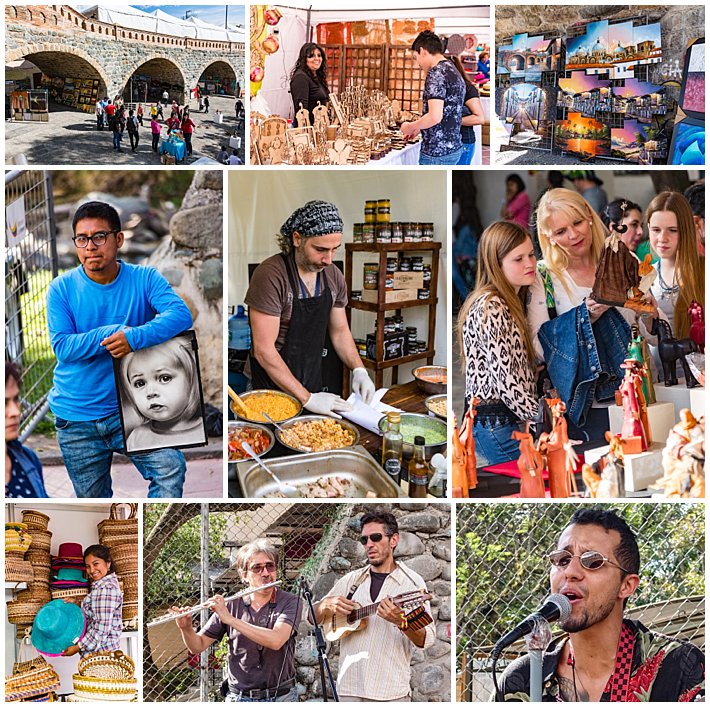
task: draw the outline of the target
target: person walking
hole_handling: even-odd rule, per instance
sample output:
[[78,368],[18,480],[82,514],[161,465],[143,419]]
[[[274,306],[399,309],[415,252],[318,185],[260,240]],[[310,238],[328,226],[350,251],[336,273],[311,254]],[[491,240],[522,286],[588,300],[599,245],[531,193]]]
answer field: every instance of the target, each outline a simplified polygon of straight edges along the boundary
[[97,122],[97,130],[103,130],[104,122],[104,115],[105,113],[103,103],[99,100],[98,100],[95,107],[95,111]]
[[122,152],[121,147],[121,142],[125,123],[122,110],[117,109],[113,117],[112,129],[114,150],[118,152]]
[[144,110],[142,103],[139,103],[136,110],[136,116],[139,124],[142,128],[144,126],[143,122]]
[[152,117],[150,125],[152,137],[152,149],[154,152],[158,152],[158,147],[161,129],[160,123],[158,122],[157,117]]
[[209,112],[209,108],[210,102],[209,103],[209,98],[206,94],[206,96],[204,96],[204,104],[205,112],[207,113]]
[[131,151],[136,153],[139,140],[139,131],[138,129],[139,123],[137,118],[134,114],[134,110],[130,108],[127,123],[127,129],[131,145]]
[[189,109],[185,107],[183,118],[181,124],[181,128],[185,142],[188,157],[192,155],[192,136],[195,124],[190,117]]

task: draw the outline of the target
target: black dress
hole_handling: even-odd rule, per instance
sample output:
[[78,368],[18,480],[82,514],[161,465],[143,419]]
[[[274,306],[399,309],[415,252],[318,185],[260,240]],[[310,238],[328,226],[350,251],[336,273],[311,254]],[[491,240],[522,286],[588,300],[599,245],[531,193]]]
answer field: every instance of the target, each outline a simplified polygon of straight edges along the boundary
[[290,89],[294,108],[293,119],[293,125],[296,126],[296,114],[302,107],[308,109],[311,123],[312,126],[314,122],[313,109],[317,107],[318,103],[325,106],[329,101],[329,91],[326,85],[322,82],[309,71],[300,69],[294,73],[291,80]]

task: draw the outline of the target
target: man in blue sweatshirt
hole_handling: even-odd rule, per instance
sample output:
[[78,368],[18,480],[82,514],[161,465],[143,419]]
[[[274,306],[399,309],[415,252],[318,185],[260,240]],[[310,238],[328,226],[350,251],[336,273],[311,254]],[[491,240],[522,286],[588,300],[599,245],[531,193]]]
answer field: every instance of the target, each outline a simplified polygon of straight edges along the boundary
[[[80,265],[51,282],[47,300],[47,317],[51,344],[57,360],[49,401],[63,458],[77,497],[108,498],[112,496],[111,465],[114,452],[123,452],[124,443],[113,371],[113,358],[120,358],[133,351],[161,343],[190,328],[193,319],[187,306],[155,268],[129,264],[116,258],[125,238],[117,211],[109,204],[94,201],[81,205],[73,217],[73,239]],[[178,498],[182,496],[186,467],[184,455],[177,449],[163,449],[128,456],[149,483],[148,497]]]

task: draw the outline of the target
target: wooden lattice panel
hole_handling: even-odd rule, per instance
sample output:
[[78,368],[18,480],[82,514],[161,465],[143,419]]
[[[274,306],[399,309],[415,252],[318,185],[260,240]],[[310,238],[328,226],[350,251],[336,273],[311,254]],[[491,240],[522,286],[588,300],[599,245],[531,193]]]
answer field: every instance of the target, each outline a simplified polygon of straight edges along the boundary
[[425,74],[417,65],[412,56],[411,50],[406,46],[389,46],[388,80],[386,90],[389,99],[396,99],[400,101],[402,110],[407,111],[421,112],[422,108],[421,102],[425,78]]
[[344,88],[351,85],[362,86],[368,90],[384,90],[385,62],[385,45],[367,46],[357,46],[349,45],[344,47],[345,55],[344,68]]
[[325,45],[323,48],[325,52],[327,67],[327,79],[328,87],[331,93],[339,93],[341,89],[341,68],[342,46],[338,45]]

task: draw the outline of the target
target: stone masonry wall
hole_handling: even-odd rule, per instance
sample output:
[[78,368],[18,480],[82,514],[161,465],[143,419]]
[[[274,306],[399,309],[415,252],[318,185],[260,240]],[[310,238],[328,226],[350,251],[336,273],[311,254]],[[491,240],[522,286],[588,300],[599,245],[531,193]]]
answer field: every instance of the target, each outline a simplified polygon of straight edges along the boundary
[[547,5],[533,5],[497,6],[495,15],[496,29],[496,44],[517,33],[542,34],[549,36],[565,36],[574,24],[584,24],[603,19],[617,21],[634,17],[644,17],[649,23],[660,22],[663,53],[663,62],[651,67],[650,80],[655,83],[681,79],[685,49],[691,41],[704,36],[705,10],[702,5],[686,6],[681,5],[675,6],[578,5],[551,4]]
[[[194,87],[205,70],[216,61],[226,62],[233,69],[240,84],[244,87],[244,43],[212,42],[171,37],[153,33],[137,32],[86,19],[80,14],[66,6],[6,6],[5,63],[27,57],[49,76],[76,76],[101,79],[107,95],[113,96],[121,92],[132,74],[145,63],[152,60],[162,60],[171,66],[163,70],[173,79],[179,77],[186,89]],[[77,66],[82,66],[82,73],[76,74]]]
[[[313,588],[315,602],[322,599],[341,576],[366,565],[366,552],[358,540],[360,533],[360,519],[365,511],[379,508],[393,512],[397,519],[400,530],[400,541],[395,551],[395,557],[423,577],[432,596],[431,606],[436,628],[436,642],[426,650],[413,648],[411,667],[412,702],[450,702],[451,650],[451,512],[447,504],[403,503],[382,505],[363,504],[356,506],[339,543],[329,561],[329,571],[317,579]],[[301,694],[310,700],[319,701],[322,693],[317,657],[314,653],[313,640],[308,634],[307,626],[302,624],[296,646],[297,677]],[[337,676],[339,653],[339,642],[333,642],[327,650],[332,672]]]

